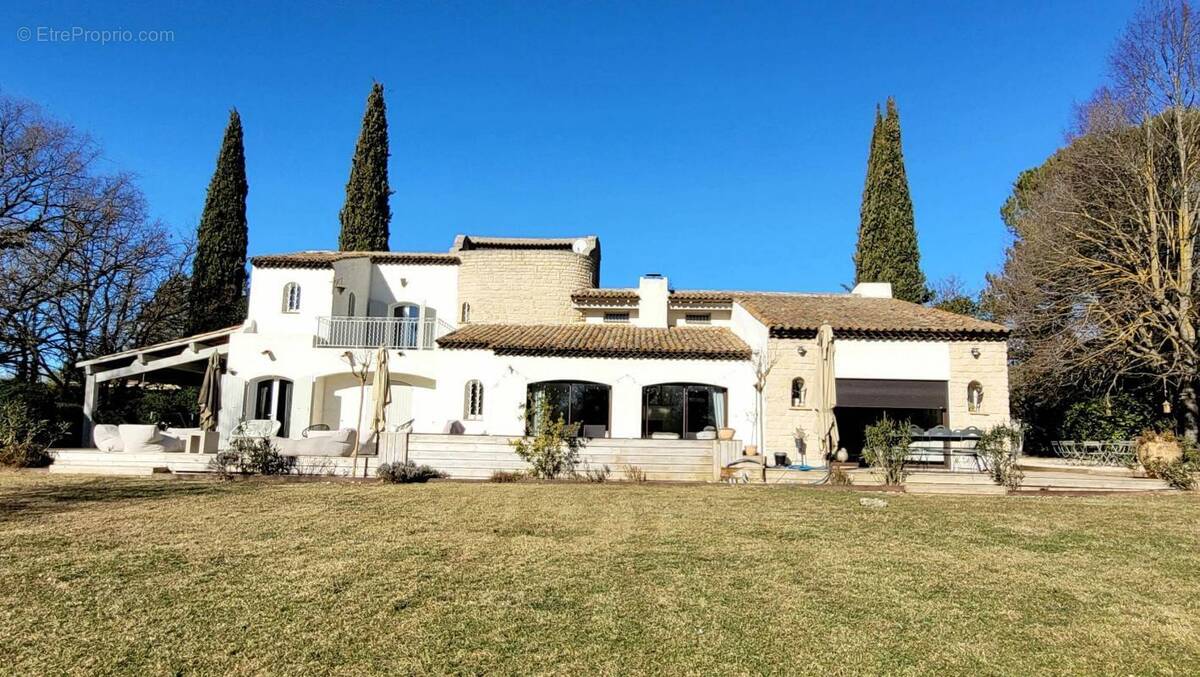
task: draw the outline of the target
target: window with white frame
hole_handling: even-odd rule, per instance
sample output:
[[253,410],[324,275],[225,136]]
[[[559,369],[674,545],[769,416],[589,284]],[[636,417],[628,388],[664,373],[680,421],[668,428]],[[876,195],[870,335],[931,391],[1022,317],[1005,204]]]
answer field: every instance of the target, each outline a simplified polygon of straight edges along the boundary
[[685,322],[690,325],[695,324],[699,324],[704,325],[711,324],[711,314],[707,313],[700,313],[692,314],[690,313],[685,315]]
[[805,406],[807,394],[806,384],[803,378],[796,377],[792,380],[791,391],[791,407],[801,407]]
[[629,323],[630,319],[630,314],[627,312],[606,312],[603,319],[605,323]]
[[466,383],[465,388],[464,417],[467,420],[478,420],[482,418],[483,414],[483,401],[484,391],[482,383],[478,380],[471,380]]
[[283,312],[288,313],[296,313],[300,311],[301,291],[300,285],[294,282],[290,282],[285,285],[283,292]]
[[465,324],[470,322],[470,304],[466,302],[461,304],[460,322]]
[[983,391],[982,385],[978,381],[973,381],[968,384],[967,391],[967,404],[968,412],[973,413],[979,413],[982,411]]

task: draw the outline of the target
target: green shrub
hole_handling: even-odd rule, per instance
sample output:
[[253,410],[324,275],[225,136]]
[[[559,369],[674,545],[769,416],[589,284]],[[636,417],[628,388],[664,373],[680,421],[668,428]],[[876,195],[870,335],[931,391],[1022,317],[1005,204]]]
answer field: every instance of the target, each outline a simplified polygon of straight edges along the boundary
[[1018,468],[1017,455],[1022,439],[1022,431],[1018,428],[1000,424],[983,433],[976,445],[976,452],[985,462],[989,473],[994,482],[1011,490],[1019,489],[1024,479],[1024,473]]
[[250,474],[273,475],[289,473],[294,463],[294,459],[280,455],[276,447],[266,438],[238,438],[233,441],[233,447],[240,455],[240,462],[242,471]]
[[532,421],[537,423],[532,437],[511,440],[510,443],[516,454],[532,466],[532,474],[536,477],[544,479],[552,479],[573,470],[578,454],[579,440],[574,434],[573,426],[568,426],[561,417],[554,417],[549,401],[542,400]]
[[209,462],[209,467],[220,479],[229,480],[241,472],[241,466],[240,462],[241,456],[237,451],[229,450],[219,452],[212,457]]
[[870,465],[882,473],[885,485],[902,485],[909,473],[907,466],[911,439],[908,423],[896,421],[885,417],[878,422],[866,427],[863,457]]
[[853,479],[847,471],[843,467],[835,465],[831,469],[829,475],[829,484],[833,486],[853,486]]
[[607,481],[611,475],[611,471],[608,465],[602,465],[597,467],[589,467],[583,472],[583,477],[586,481],[594,483],[603,483]]
[[231,442],[231,449],[218,453],[210,460],[209,467],[221,477],[227,479],[236,474],[280,475],[291,473],[296,459],[281,455],[268,438],[234,438]]
[[431,479],[446,478],[446,474],[427,465],[418,465],[411,461],[387,463],[382,464],[377,468],[376,476],[388,483],[424,483]]
[[624,464],[623,471],[627,482],[643,483],[647,481],[647,475],[644,469],[634,464]]
[[42,467],[50,464],[52,459],[47,452],[49,446],[66,432],[65,424],[54,425],[46,419],[38,418],[22,399],[14,398],[0,403],[0,465],[15,467]]
[[1157,416],[1148,402],[1124,393],[1108,396],[1102,396],[1074,403],[1064,411],[1060,439],[1069,440],[1118,441],[1131,440],[1145,429],[1153,427],[1157,420]]
[[498,470],[493,472],[490,478],[490,482],[501,483],[510,483],[517,482],[524,478],[524,473],[520,471],[508,471]]
[[1196,480],[1193,474],[1197,469],[1194,465],[1178,460],[1169,462],[1159,459],[1147,459],[1143,463],[1147,476],[1163,480],[1171,487],[1182,490],[1192,490],[1196,484]]

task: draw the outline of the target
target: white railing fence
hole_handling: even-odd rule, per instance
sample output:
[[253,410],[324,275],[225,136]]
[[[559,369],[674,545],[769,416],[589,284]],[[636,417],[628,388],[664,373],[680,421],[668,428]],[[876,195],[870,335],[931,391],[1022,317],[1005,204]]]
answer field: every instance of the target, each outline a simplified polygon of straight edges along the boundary
[[440,319],[428,318],[320,317],[318,321],[315,344],[319,347],[352,348],[377,348],[383,345],[393,349],[418,350],[431,350],[436,348],[436,340],[455,328]]

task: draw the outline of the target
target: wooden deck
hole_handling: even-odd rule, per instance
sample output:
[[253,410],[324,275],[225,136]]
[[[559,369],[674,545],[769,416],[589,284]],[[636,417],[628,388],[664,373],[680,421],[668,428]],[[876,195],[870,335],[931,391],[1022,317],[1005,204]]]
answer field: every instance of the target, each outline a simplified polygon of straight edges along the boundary
[[[1072,466],[1053,459],[1028,458],[1020,462],[1026,478],[1020,491],[1024,493],[1092,493],[1173,491],[1165,482],[1138,476],[1130,469]],[[183,475],[214,472],[210,464],[213,456],[208,454],[102,452],[95,449],[59,449],[52,452],[56,459],[49,469],[50,473],[147,476],[157,474]],[[1005,489],[993,483],[987,474],[974,472],[953,472],[937,469],[921,469],[910,473],[904,489],[908,493],[999,495],[1007,493]],[[298,457],[296,466],[299,475],[373,477],[379,460],[371,455],[354,459],[339,457]],[[771,485],[823,485],[826,473],[823,469],[803,471],[768,468],[766,484]],[[873,470],[860,468],[848,471],[856,487],[877,487],[882,484]],[[761,466],[744,465],[737,471],[753,484],[761,483]]]
[[[214,472],[211,463],[213,454],[104,452],[96,449],[57,449],[50,452],[56,459],[48,470],[54,474],[83,474],[147,476],[157,474],[193,474]],[[296,468],[299,474],[312,475],[373,477],[377,463],[374,457],[362,456],[358,458],[301,456],[296,459]]]

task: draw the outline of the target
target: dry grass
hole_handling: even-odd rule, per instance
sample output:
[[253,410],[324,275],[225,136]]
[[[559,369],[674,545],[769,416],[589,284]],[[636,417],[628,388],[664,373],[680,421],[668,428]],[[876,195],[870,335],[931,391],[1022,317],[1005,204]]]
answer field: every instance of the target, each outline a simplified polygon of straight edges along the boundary
[[889,496],[890,508],[874,512],[858,506],[859,493],[718,485],[432,483],[416,485],[94,479],[0,472],[0,671],[15,673],[252,673],[767,673],[876,674],[1195,673],[1200,670],[1200,500],[1194,496],[1047,498]]

